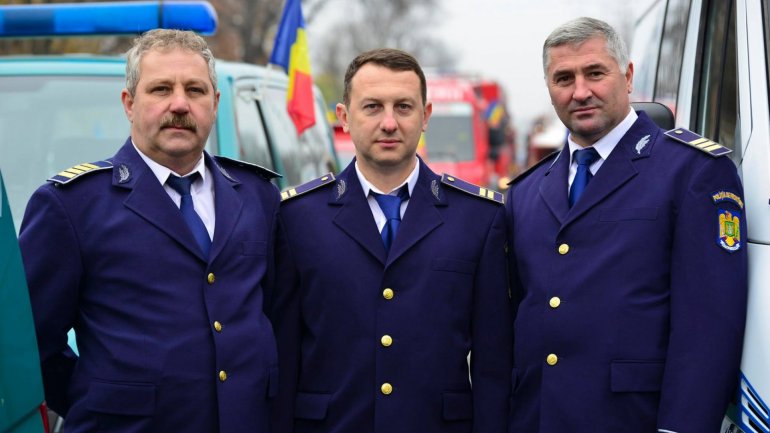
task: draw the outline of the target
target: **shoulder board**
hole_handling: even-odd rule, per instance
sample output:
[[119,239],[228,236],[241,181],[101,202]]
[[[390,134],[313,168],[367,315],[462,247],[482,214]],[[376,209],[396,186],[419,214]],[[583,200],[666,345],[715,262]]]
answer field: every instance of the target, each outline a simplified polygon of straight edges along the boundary
[[502,204],[504,203],[504,198],[501,193],[487,188],[481,187],[444,173],[442,176],[442,183],[469,194],[489,200]]
[[712,156],[717,157],[729,154],[732,150],[722,145],[688,130],[683,128],[676,128],[665,132],[665,135],[677,141],[688,145]]
[[47,180],[61,185],[67,184],[84,175],[95,172],[112,168],[113,164],[109,161],[100,161],[96,162],[79,164],[62,171]]
[[334,182],[336,177],[331,173],[325,175],[293,188],[286,190],[281,193],[281,201],[283,201],[300,196],[308,192]]
[[513,179],[508,183],[509,186],[514,184],[525,178],[535,170],[541,166],[549,162],[555,162],[562,149],[559,149],[547,155],[540,160],[524,171],[520,173]]
[[[268,169],[253,163],[248,162],[227,157],[216,155],[214,157],[217,162],[221,162],[234,165],[238,167],[242,167],[254,169],[258,173],[267,179],[279,178],[282,177],[281,175]],[[230,177],[228,173],[223,173],[228,177]]]

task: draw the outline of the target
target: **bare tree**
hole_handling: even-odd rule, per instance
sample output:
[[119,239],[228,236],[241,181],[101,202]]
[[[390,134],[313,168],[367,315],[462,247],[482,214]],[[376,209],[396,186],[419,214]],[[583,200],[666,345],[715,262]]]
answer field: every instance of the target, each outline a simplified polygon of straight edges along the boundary
[[316,82],[330,101],[339,101],[341,97],[344,70],[351,59],[360,52],[379,47],[388,47],[399,48],[409,52],[419,59],[422,65],[439,68],[452,68],[454,64],[454,56],[442,41],[432,38],[429,34],[433,24],[441,18],[443,14],[439,0],[338,0],[335,4],[346,12],[339,16],[326,35],[312,42],[314,75]]

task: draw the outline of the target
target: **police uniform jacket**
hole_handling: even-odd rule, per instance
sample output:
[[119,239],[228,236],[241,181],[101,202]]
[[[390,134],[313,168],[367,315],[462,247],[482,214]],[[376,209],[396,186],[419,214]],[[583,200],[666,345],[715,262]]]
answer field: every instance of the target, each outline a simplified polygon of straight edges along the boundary
[[[504,209],[500,193],[495,201],[479,197],[479,187],[471,194],[448,185],[461,180],[445,176],[444,181],[421,162],[416,183],[392,247],[387,254],[352,162],[336,179],[326,178],[318,188],[282,202],[280,214],[277,297],[274,310],[281,372],[276,431],[340,433],[394,432],[405,433],[494,433],[504,431],[509,399],[511,315],[505,274]],[[472,352],[469,372],[467,353]]]
[[746,307],[746,232],[741,185],[734,163],[727,157],[715,157],[671,138],[642,113],[606,159],[574,206],[569,209],[567,184],[569,151],[567,147],[511,185],[506,203],[509,220],[510,266],[516,307],[511,433],[611,432],[644,433],[657,432],[699,433],[717,432],[737,382]]
[[[277,383],[277,358],[273,330],[263,311],[263,287],[273,262],[274,235],[279,196],[263,169],[203,154],[213,178],[216,219],[210,258],[204,258],[180,212],[129,140],[109,162],[84,165],[79,168],[104,167],[76,177],[67,184],[47,183],[34,193],[27,208],[20,236],[37,330],[47,400],[51,408],[65,416],[67,431],[249,433],[266,431],[268,393]],[[80,357],[76,357],[67,346],[67,330],[74,326]]]

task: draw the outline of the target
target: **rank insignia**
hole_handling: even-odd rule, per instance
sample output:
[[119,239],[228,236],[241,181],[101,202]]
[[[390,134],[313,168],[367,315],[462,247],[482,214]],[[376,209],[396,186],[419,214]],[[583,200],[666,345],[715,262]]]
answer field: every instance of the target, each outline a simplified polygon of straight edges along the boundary
[[496,202],[500,204],[504,204],[504,198],[501,193],[490,189],[478,186],[447,174],[443,174],[441,181],[444,184],[472,195]]
[[740,228],[740,212],[724,210],[720,209],[718,213],[718,235],[717,242],[721,247],[730,252],[738,251],[742,247]]
[[[281,201],[283,201],[296,197],[313,190],[332,183],[336,180],[332,173],[329,173],[321,177],[310,181],[294,188],[291,188],[281,193]],[[343,187],[342,193],[344,193],[344,185]]]
[[716,157],[728,154],[732,152],[732,150],[722,145],[683,128],[677,128],[665,132],[665,135],[675,140],[675,141],[689,145],[710,155]]
[[71,182],[83,175],[112,168],[113,164],[109,161],[99,161],[97,162],[79,164],[69,168],[49,178],[48,180],[53,182],[57,185],[63,185]]

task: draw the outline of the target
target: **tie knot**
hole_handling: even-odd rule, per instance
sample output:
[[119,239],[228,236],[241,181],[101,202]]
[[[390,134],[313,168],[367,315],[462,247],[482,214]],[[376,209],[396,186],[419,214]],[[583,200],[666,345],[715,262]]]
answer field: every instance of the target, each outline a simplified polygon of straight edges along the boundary
[[404,185],[398,192],[397,195],[382,194],[371,192],[387,219],[400,219],[400,207],[401,203],[409,198],[408,186]]
[[575,151],[575,160],[579,166],[580,165],[590,166],[600,158],[600,156],[596,150],[592,147]]
[[167,184],[178,193],[183,196],[190,195],[191,185],[196,181],[200,174],[196,172],[189,176],[185,177],[179,177],[172,174],[167,179],[166,184]]

